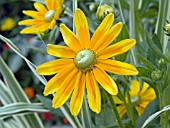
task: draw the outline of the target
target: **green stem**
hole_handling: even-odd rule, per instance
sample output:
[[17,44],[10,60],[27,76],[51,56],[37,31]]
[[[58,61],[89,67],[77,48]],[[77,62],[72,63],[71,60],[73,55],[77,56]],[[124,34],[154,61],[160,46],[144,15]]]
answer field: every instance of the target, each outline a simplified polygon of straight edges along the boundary
[[123,24],[125,24],[125,20],[123,14],[122,5],[120,4],[122,4],[120,0],[118,0],[118,4],[120,12],[120,13],[122,20]]
[[[158,86],[159,96],[159,104],[160,106],[159,107],[161,111],[163,108],[162,95],[162,90],[160,81]],[[160,119],[160,124],[162,128],[163,126],[163,122],[164,124],[163,119],[163,114],[161,114]]]
[[120,128],[124,128],[123,124],[117,109],[116,106],[116,105],[111,95],[107,93],[108,95],[109,100],[111,104],[112,108],[114,112],[118,123],[120,127]]
[[82,125],[83,123],[84,128],[92,128],[92,124],[89,110],[86,97],[86,93],[84,96],[84,99],[81,111]]
[[128,90],[127,92],[128,102],[127,106],[126,106],[128,110],[128,114],[132,121],[132,124],[135,125],[135,120],[133,107],[131,102],[131,98]]
[[[77,8],[78,3],[77,5],[77,0],[73,0],[73,16],[75,12]],[[73,33],[76,33],[74,22],[74,15],[73,18]]]

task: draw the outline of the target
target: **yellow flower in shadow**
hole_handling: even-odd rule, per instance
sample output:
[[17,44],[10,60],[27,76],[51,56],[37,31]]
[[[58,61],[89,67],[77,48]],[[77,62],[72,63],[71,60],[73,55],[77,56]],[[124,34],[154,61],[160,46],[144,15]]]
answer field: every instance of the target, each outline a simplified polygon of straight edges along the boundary
[[[130,89],[129,93],[131,98],[131,102],[135,107],[140,117],[141,113],[142,114],[149,103],[156,98],[156,96],[155,91],[151,88],[150,88],[148,84],[144,82],[143,87],[142,85],[142,89],[140,89],[140,83],[136,80],[132,80],[130,87]],[[117,108],[120,115],[122,117],[124,116],[127,110],[126,111],[126,107],[123,101],[118,98],[117,96],[113,96],[113,98],[116,104],[117,104]],[[125,98],[127,103],[128,103],[128,99],[126,95]]]
[[7,18],[2,22],[0,30],[2,31],[6,31],[11,30],[16,26],[16,23],[13,18]]
[[119,34],[121,30],[123,25],[121,22],[116,24],[117,25],[112,26],[114,19],[114,15],[112,14],[107,15],[106,17],[97,29],[93,35],[91,39],[86,18],[84,13],[79,9],[77,9],[74,15],[75,26],[77,31],[78,35],[76,35],[67,27],[63,24],[60,25],[60,30],[62,34],[63,38],[65,42],[68,46],[63,46],[48,44],[47,50],[48,54],[55,56],[60,58],[57,60],[53,60],[49,62],[43,64],[37,67],[36,71],[42,75],[49,75],[56,74],[47,84],[44,91],[44,96],[51,94],[55,92],[55,95],[53,99],[53,107],[57,108],[61,106],[65,103],[72,93],[72,97],[70,103],[70,108],[71,112],[75,117],[79,112],[83,102],[84,90],[86,86],[88,102],[90,107],[94,112],[99,113],[101,109],[101,96],[99,88],[99,84],[109,93],[112,95],[117,95],[118,91],[116,83],[113,80],[106,72],[122,75],[137,75],[138,73],[135,67],[127,63],[117,61],[108,58],[119,55],[126,52],[130,49],[135,45],[135,39],[126,39],[119,42],[115,44],[111,45],[110,44]]
[[39,2],[35,2],[34,5],[37,11],[27,10],[26,12],[24,9],[23,13],[28,16],[32,17],[34,19],[27,19],[19,22],[18,24],[21,25],[25,25],[29,27],[23,29],[20,33],[23,34],[39,34],[46,31],[50,29],[53,29],[56,24],[56,20],[58,20],[62,12],[62,5],[64,1],[65,0],[45,0],[46,6],[46,7],[40,3]]

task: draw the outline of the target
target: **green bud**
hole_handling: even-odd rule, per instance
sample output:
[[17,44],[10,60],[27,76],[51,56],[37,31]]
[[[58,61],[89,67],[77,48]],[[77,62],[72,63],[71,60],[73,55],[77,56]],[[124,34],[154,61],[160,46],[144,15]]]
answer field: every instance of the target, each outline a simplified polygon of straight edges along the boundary
[[114,9],[106,4],[103,5],[98,7],[97,11],[96,16],[98,20],[102,20],[110,13],[114,13]]
[[169,36],[170,36],[170,23],[167,19],[167,23],[164,29],[167,33],[165,34]]
[[163,58],[159,58],[161,59],[157,60],[157,63],[160,65],[165,65],[166,63],[166,62]]
[[89,9],[91,12],[95,12],[97,10],[98,4],[94,3],[93,3],[89,5]]
[[151,76],[152,79],[156,81],[161,79],[163,75],[162,71],[159,70],[159,69],[155,69],[157,70],[152,71]]

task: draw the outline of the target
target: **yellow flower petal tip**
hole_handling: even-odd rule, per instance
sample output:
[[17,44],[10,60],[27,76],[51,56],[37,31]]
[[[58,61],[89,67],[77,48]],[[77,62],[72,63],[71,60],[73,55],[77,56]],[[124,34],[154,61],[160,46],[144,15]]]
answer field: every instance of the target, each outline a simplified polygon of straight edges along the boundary
[[[96,31],[90,40],[90,33],[88,27],[88,23],[85,15],[81,9],[77,9],[74,15],[74,21],[77,33],[76,35],[63,24],[60,24],[60,29],[64,40],[67,46],[62,46],[50,44],[47,45],[47,53],[51,55],[59,58],[59,59],[48,62],[37,68],[37,73],[43,73],[47,75],[53,74],[57,74],[53,78],[49,80],[45,88],[44,93],[45,97],[49,94],[55,93],[52,103],[54,108],[57,108],[63,105],[69,98],[73,92],[70,103],[71,105],[71,112],[75,117],[79,112],[81,107],[80,103],[77,107],[79,110],[75,110],[76,104],[73,102],[76,101],[75,103],[79,103],[79,101],[83,101],[84,92],[85,87],[87,91],[88,103],[91,110],[99,114],[101,110],[101,95],[99,87],[99,83],[109,94],[117,95],[118,91],[117,86],[113,79],[105,72],[121,75],[137,75],[138,73],[137,69],[133,66],[129,64],[111,59],[117,55],[120,55],[126,52],[132,48],[133,42],[135,45],[135,40],[132,39],[131,42],[127,40],[117,43],[110,45],[113,41],[119,34],[121,30],[123,25],[121,22],[113,26],[112,26],[114,19],[114,14],[108,14]],[[47,1],[50,2],[50,0]]]

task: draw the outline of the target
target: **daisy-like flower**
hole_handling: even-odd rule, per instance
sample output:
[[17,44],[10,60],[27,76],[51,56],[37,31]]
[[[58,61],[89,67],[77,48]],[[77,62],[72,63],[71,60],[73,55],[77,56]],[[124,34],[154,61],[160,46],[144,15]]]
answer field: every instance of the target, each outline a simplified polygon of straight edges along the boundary
[[9,17],[10,18],[6,18],[2,23],[0,29],[1,31],[5,31],[12,30],[16,25],[16,21],[15,23],[14,19]]
[[112,26],[114,19],[114,15],[110,14],[104,19],[93,35],[91,39],[86,18],[83,12],[79,9],[77,9],[74,15],[75,26],[78,36],[77,36],[68,28],[63,24],[60,25],[60,30],[62,34],[63,38],[65,42],[68,46],[63,46],[48,44],[47,50],[48,54],[55,56],[60,58],[57,60],[53,60],[49,62],[43,64],[37,67],[37,72],[42,75],[49,75],[56,74],[53,78],[49,80],[45,88],[44,93],[45,96],[55,92],[55,95],[53,99],[53,107],[57,108],[61,106],[65,103],[72,93],[72,96],[70,102],[70,108],[71,112],[75,117],[79,112],[83,102],[84,90],[86,86],[87,93],[88,103],[90,107],[94,112],[99,113],[101,109],[101,96],[98,84],[100,84],[106,91],[112,95],[116,95],[118,92],[117,85],[113,80],[105,71],[121,75],[137,75],[138,73],[135,67],[129,64],[110,59],[107,59],[119,55],[127,51],[135,45],[135,40],[131,39],[126,39],[119,42],[115,44],[108,46],[119,34],[123,26],[121,22],[116,24],[117,25]]
[[23,13],[28,16],[32,17],[34,19],[29,19],[21,21],[17,24],[21,25],[25,25],[30,27],[28,27],[23,29],[20,33],[23,34],[39,34],[46,31],[50,29],[53,29],[56,24],[56,20],[58,20],[62,11],[62,5],[64,1],[65,0],[45,0],[46,6],[46,7],[40,3],[39,2],[35,2],[34,5],[37,11],[27,10],[26,12],[24,9]]
[[[131,99],[131,103],[133,104],[137,111],[139,115],[140,116],[144,111],[147,106],[151,101],[155,99],[156,95],[153,89],[149,87],[149,86],[145,81],[141,90],[140,87],[140,83],[136,80],[132,80],[130,87],[130,91],[129,91]],[[123,101],[118,98],[117,96],[113,96],[113,98],[116,104],[118,105],[117,108],[120,115],[122,118],[125,115],[126,111],[126,107]],[[128,103],[128,99],[126,95],[125,98],[127,103]]]

